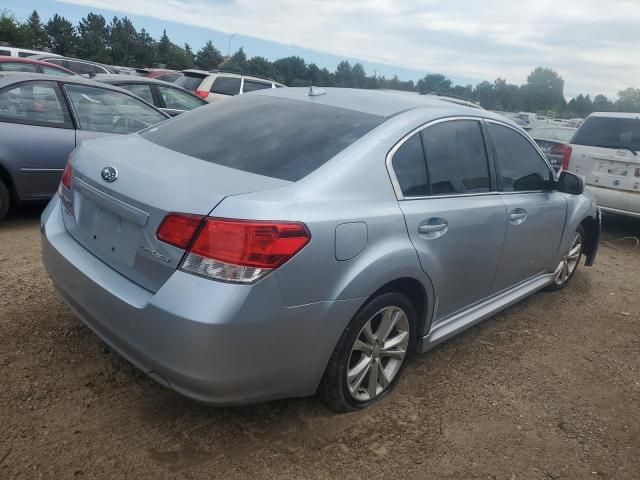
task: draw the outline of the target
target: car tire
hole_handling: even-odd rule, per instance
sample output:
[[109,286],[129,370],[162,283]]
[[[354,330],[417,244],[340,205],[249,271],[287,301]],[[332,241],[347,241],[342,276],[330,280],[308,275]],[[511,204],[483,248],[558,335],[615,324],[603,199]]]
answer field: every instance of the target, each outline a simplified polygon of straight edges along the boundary
[[323,376],[318,392],[320,396],[331,410],[338,413],[357,411],[381,400],[393,390],[399,379],[411,353],[415,338],[416,317],[413,306],[405,296],[397,293],[384,293],[371,300],[359,310],[343,333],[336,346]]
[[0,179],[0,222],[5,217],[9,209],[10,203],[10,194],[8,189],[4,183]]
[[544,291],[556,291],[565,287],[569,282],[577,270],[581,259],[584,247],[584,243],[586,238],[585,231],[581,224],[579,225],[574,234],[574,238],[567,251],[563,256],[559,264],[555,270],[552,283],[545,287]]

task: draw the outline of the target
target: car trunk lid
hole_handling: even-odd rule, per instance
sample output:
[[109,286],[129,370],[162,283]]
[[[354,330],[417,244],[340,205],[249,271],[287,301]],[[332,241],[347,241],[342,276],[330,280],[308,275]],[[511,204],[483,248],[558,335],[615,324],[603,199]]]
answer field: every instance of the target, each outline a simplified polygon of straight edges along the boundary
[[606,148],[587,146],[574,146],[574,153],[572,157],[572,170],[585,177],[586,184],[604,188],[634,192],[640,192],[640,155],[637,151],[635,156],[630,150]]
[[[72,200],[69,215],[64,215],[65,225],[70,234],[89,251],[126,277],[150,291],[156,292],[180,264],[184,251],[156,239],[157,228],[168,212],[181,212],[207,216],[226,196],[279,187],[291,183],[287,181],[254,174],[218,165],[175,152],[147,141],[135,134],[125,137],[107,138],[84,142],[74,155],[73,162]],[[111,167],[104,177],[102,170]]]

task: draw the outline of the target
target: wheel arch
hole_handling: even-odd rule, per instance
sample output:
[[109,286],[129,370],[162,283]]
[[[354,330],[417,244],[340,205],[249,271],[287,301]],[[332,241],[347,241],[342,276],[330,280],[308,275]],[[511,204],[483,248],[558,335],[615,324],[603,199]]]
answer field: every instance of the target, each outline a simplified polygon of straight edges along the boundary
[[600,212],[598,212],[595,219],[590,216],[585,217],[580,224],[584,229],[586,238],[585,239],[583,252],[586,258],[585,265],[589,267],[593,265],[598,248],[600,239],[601,229]]
[[15,185],[13,178],[9,172],[9,171],[0,160],[0,179],[5,185],[9,191],[11,202],[16,202],[17,198],[17,193]]

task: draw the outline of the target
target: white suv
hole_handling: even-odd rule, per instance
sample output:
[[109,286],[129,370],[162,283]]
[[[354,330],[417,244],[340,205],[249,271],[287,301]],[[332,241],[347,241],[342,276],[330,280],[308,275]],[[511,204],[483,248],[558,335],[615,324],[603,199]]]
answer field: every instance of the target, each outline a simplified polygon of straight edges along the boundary
[[173,83],[193,92],[200,97],[210,102],[220,100],[227,97],[262,89],[285,87],[283,85],[276,82],[269,78],[235,73],[218,70],[207,71],[192,69],[182,71],[182,75]]
[[640,144],[640,113],[592,113],[582,124],[571,141],[572,152],[568,164],[563,167],[585,178],[585,182],[593,192],[602,210],[636,217],[640,217]]

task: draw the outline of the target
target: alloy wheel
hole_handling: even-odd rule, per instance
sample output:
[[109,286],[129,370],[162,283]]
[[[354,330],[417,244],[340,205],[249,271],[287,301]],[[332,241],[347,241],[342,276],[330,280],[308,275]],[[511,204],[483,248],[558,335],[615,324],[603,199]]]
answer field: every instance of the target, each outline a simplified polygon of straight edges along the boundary
[[558,286],[560,286],[567,282],[573,273],[577,268],[582,251],[583,246],[581,233],[576,232],[572,243],[567,253],[563,257],[554,273],[554,283]]
[[401,309],[395,306],[388,306],[375,313],[363,326],[352,347],[346,373],[347,389],[356,401],[369,401],[374,399],[385,391],[391,384],[403,365],[406,356],[410,338],[410,324],[406,313]]

